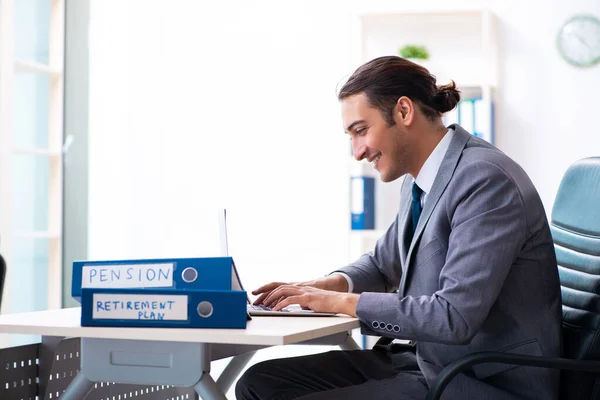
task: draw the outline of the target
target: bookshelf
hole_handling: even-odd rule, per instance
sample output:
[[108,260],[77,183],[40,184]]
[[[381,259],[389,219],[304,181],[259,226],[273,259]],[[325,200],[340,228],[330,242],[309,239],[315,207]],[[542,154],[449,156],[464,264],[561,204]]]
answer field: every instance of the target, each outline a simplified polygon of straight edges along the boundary
[[[426,46],[431,58],[420,63],[436,76],[438,84],[447,84],[453,79],[461,93],[461,103],[468,105],[477,102],[477,122],[463,110],[459,118],[458,108],[442,116],[446,125],[458,122],[471,132],[478,131],[477,135],[493,143],[494,139],[494,97],[498,83],[497,72],[497,39],[495,18],[489,10],[465,10],[463,11],[444,11],[377,13],[364,14],[359,17],[360,40],[361,42],[360,63],[385,55],[397,55],[400,48],[406,45]],[[357,162],[349,156],[349,176],[376,176],[375,193],[375,229],[363,230],[349,230],[349,261],[354,261],[361,255],[372,250],[376,241],[386,230],[393,221],[398,211],[402,178],[394,182],[384,183],[379,180],[377,173],[368,162]]]
[[496,62],[497,52],[494,16],[487,10],[480,11],[463,11],[441,12],[374,14],[365,14],[361,16],[361,53],[364,61],[383,55],[397,55],[400,47],[409,44],[425,45],[430,54],[430,59],[423,63],[443,84],[451,79],[466,87],[478,87],[496,84],[497,68]]

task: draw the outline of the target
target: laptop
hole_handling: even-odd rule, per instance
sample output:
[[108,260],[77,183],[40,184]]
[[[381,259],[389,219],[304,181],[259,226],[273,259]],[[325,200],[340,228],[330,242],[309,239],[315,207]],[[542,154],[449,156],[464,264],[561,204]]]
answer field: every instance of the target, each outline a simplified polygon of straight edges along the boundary
[[[304,309],[297,305],[291,305],[279,311],[275,311],[264,305],[253,305],[248,296],[247,297],[247,311],[250,316],[307,316],[311,317],[322,316],[334,316],[338,314],[330,312],[316,312],[312,310]],[[221,256],[229,256],[227,233],[226,213],[226,209],[221,209],[218,216],[219,221],[220,249]],[[244,290],[241,280],[234,262],[233,264],[232,279],[232,290]]]

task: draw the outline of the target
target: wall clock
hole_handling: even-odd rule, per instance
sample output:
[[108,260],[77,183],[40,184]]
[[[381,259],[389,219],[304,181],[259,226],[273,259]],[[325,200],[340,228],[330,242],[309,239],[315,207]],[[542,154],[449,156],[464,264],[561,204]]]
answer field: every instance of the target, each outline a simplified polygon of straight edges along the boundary
[[566,21],[559,31],[557,37],[557,47],[563,59],[570,64],[579,67],[590,67],[600,62],[600,20],[592,15],[576,15]]

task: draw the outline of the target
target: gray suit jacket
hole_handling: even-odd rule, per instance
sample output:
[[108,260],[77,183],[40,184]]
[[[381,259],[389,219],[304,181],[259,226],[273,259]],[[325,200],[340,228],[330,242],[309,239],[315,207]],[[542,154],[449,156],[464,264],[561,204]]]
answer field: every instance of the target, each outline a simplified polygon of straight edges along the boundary
[[[407,177],[402,187],[400,211],[395,221],[370,253],[338,271],[349,274],[354,284],[354,292],[361,293],[357,310],[364,334],[415,340],[418,365],[429,383],[446,364],[468,354],[483,351],[500,351],[532,355],[559,356],[561,351],[561,295],[553,243],[544,209],[535,187],[521,167],[492,145],[471,135],[458,125],[452,125],[455,133],[426,201],[411,244],[407,249],[403,239],[409,226],[412,178]],[[443,398],[486,399],[556,399],[558,391],[558,372],[554,370],[496,364],[482,364],[474,367],[472,374],[464,374],[450,384]]]

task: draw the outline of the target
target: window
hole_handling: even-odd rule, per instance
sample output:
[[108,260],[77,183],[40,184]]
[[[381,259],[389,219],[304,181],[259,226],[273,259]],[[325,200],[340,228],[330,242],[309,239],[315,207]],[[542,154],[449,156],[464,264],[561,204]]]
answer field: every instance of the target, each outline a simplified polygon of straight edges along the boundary
[[60,307],[62,296],[62,181],[63,167],[62,152],[63,128],[64,0],[5,0],[0,3],[0,250],[7,261],[8,271],[2,312],[25,312]]

